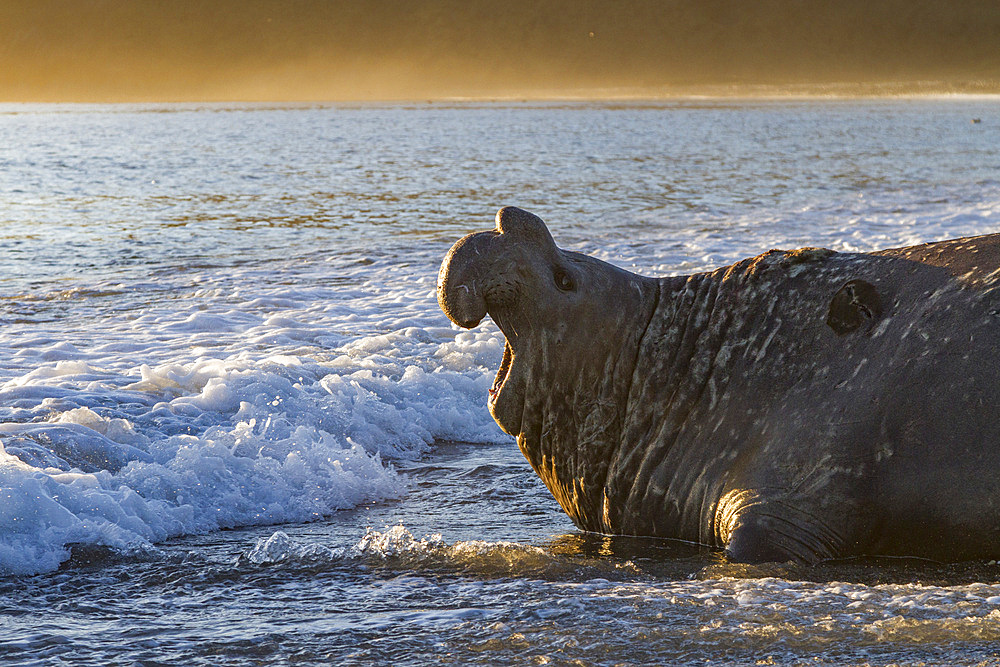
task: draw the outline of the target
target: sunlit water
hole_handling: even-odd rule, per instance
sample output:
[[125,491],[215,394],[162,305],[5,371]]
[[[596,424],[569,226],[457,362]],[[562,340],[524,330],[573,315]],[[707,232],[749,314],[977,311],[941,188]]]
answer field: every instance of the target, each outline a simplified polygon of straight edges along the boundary
[[3,664],[687,664],[1000,663],[1000,567],[993,563],[849,562],[813,567],[727,565],[716,553],[685,544],[586,535],[576,531],[487,413],[485,399],[502,352],[502,337],[491,322],[462,333],[445,320],[433,299],[437,266],[454,239],[490,225],[499,205],[516,204],[546,218],[558,243],[648,275],[681,274],[715,267],[775,247],[824,246],[839,250],[865,250],[1000,230],[1000,102],[983,98],[916,101],[342,107],[0,107],[0,653]]

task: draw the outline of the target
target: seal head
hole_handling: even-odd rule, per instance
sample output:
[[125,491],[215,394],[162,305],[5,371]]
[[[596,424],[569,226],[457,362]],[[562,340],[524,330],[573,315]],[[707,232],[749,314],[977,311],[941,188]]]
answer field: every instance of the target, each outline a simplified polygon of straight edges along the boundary
[[541,218],[518,208],[506,207],[497,212],[495,230],[470,234],[457,242],[444,259],[438,278],[438,302],[449,318],[461,327],[472,328],[488,314],[506,337],[504,356],[487,400],[491,414],[505,432],[517,438],[523,452],[568,512],[580,493],[557,481],[553,467],[569,465],[576,484],[604,484],[599,472],[575,464],[566,454],[584,446],[591,461],[609,460],[608,447],[616,446],[639,341],[655,309],[658,291],[657,283],[586,255],[558,249]]

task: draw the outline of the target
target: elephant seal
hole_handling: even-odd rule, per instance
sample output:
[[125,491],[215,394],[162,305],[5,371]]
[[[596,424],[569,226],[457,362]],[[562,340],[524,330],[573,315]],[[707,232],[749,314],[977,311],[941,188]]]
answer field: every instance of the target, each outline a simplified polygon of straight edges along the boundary
[[456,242],[444,260],[438,279],[438,301],[449,318],[462,327],[474,327],[489,313],[506,337],[503,359],[487,402],[501,429],[515,437],[522,453],[578,527],[593,532],[672,538],[723,548],[734,562],[793,561],[809,563],[858,555],[914,556],[946,561],[1000,557],[1000,233],[869,253],[839,253],[819,248],[768,252],[711,272],[658,279],[639,276],[585,255],[558,249],[540,218],[509,206],[498,211],[495,230],[471,234]]

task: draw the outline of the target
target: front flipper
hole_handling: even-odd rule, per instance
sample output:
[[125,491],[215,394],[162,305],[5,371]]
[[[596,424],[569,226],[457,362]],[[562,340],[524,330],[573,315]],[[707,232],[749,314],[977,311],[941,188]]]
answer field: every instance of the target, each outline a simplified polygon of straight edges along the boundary
[[810,564],[833,556],[809,544],[808,534],[799,527],[769,517],[751,515],[742,518],[731,534],[725,550],[726,557],[731,561],[739,563],[784,562],[791,561]]
[[835,525],[840,522],[837,517],[825,517],[814,511],[806,510],[802,505],[785,500],[764,500],[752,492],[743,490],[727,495],[720,504],[718,528],[720,541],[725,547],[727,559],[739,563],[780,562],[791,561],[808,564],[836,557],[844,553],[846,529]]

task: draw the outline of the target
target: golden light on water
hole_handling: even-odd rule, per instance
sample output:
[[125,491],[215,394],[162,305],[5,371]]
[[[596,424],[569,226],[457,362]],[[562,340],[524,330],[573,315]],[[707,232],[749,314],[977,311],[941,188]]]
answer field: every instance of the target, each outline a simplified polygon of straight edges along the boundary
[[811,93],[1000,92],[1000,4],[994,1],[860,0],[817,2],[802,0],[637,0],[613,3],[590,0],[511,0],[505,3],[450,0],[415,2],[314,0],[174,1],[40,0],[0,3],[0,101],[390,100],[465,97],[661,96],[670,94],[785,91]]

